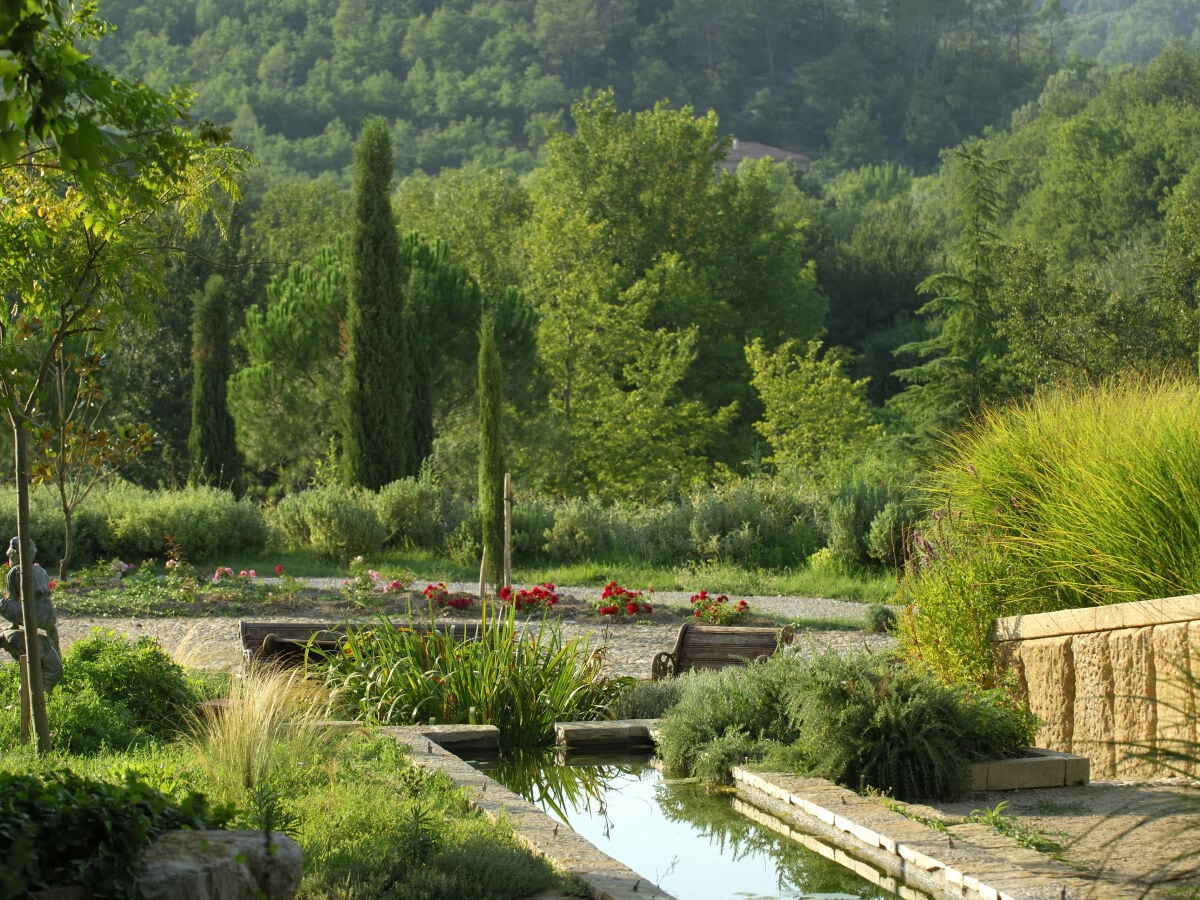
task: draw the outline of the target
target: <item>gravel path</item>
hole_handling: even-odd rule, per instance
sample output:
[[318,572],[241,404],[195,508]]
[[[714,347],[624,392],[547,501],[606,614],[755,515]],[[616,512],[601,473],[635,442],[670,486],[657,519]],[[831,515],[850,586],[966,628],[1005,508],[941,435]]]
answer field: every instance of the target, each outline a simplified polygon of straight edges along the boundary
[[[593,648],[602,646],[610,674],[649,677],[651,662],[658,652],[672,650],[679,625],[686,619],[670,607],[687,607],[690,592],[654,592],[655,614],[635,622],[599,620],[590,605],[601,596],[601,589],[565,588],[559,591],[562,601],[555,609],[556,617],[566,637],[587,636]],[[242,656],[237,617],[117,618],[88,616],[60,618],[59,631],[64,650],[98,626],[134,637],[145,635],[155,638],[174,657],[187,666],[234,670],[241,664]],[[863,620],[864,604],[829,599],[745,596],[752,612],[792,620]],[[816,629],[801,630],[793,642],[798,652],[877,650],[895,644],[892,637],[860,631]],[[259,622],[293,621],[323,623],[345,621],[347,612],[332,610],[329,603],[314,603],[311,608],[300,608],[283,613],[243,617]],[[313,599],[336,597],[343,584],[343,579],[305,579],[308,590],[317,592]],[[451,592],[474,592],[478,585],[449,584]],[[456,614],[455,619],[468,620],[478,615],[475,609]],[[541,618],[530,618],[530,624],[536,624]]]

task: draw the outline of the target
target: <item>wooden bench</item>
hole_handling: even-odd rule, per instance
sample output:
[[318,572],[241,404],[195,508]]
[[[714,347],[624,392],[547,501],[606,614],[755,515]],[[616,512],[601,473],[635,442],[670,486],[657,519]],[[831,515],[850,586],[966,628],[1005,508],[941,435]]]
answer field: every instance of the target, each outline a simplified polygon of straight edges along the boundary
[[[345,624],[325,625],[317,623],[273,622],[256,622],[240,621],[239,626],[241,642],[246,663],[272,663],[282,665],[301,665],[305,663],[313,647],[323,653],[332,653],[345,641],[347,633]],[[478,638],[480,623],[438,623],[433,626],[440,633],[449,633],[455,640],[472,640]],[[427,634],[432,630],[427,622],[413,625],[396,623],[396,630]]]
[[728,666],[768,658],[781,646],[791,643],[793,635],[792,626],[785,626],[781,629],[767,627],[703,625],[685,622],[679,630],[673,651],[657,653],[652,663],[652,679],[657,680],[693,670],[716,670]]

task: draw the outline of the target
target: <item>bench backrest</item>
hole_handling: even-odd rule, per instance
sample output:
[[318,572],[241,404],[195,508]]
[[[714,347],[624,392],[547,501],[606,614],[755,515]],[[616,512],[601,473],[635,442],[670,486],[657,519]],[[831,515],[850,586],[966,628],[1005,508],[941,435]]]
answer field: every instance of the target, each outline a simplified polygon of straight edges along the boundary
[[702,625],[686,623],[680,628],[673,653],[676,673],[692,670],[724,668],[729,665],[751,661],[770,656],[775,652],[780,643],[790,643],[791,628],[780,629],[767,627]]

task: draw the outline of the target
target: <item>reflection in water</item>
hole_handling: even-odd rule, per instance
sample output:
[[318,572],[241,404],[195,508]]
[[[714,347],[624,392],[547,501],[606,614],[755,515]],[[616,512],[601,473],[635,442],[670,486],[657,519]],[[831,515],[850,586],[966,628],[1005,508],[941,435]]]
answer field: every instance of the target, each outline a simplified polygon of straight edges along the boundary
[[665,781],[646,757],[619,759],[606,758],[602,764],[559,764],[549,754],[482,766],[491,777],[530,800],[609,854],[681,900],[795,898],[855,899],[895,896],[822,856],[733,811],[731,804],[732,790],[714,789],[689,781]]

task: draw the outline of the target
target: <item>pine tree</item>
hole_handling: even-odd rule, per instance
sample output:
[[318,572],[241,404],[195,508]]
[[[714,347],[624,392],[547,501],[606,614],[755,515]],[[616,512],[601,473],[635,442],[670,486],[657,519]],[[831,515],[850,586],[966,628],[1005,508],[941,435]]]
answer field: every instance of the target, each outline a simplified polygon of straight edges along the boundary
[[415,474],[419,464],[412,447],[413,367],[405,306],[405,283],[398,235],[389,198],[394,167],[391,140],[385,123],[380,118],[367,122],[355,151],[354,215],[351,238],[348,300],[346,317],[347,353],[345,364],[345,419],[342,432],[343,478],[347,484],[374,490],[396,479]]
[[504,519],[503,475],[504,469],[501,429],[501,361],[495,337],[495,325],[491,315],[484,315],[480,330],[478,366],[479,378],[479,503],[482,521],[483,548],[486,564],[484,579],[494,584],[500,584],[503,574]]
[[192,358],[193,365],[192,414],[188,443],[192,477],[197,482],[232,488],[238,486],[241,472],[240,458],[236,447],[234,423],[227,404],[226,386],[230,371],[230,332],[228,292],[223,277],[214,275],[207,279],[203,292],[196,301],[192,330],[193,341]]

